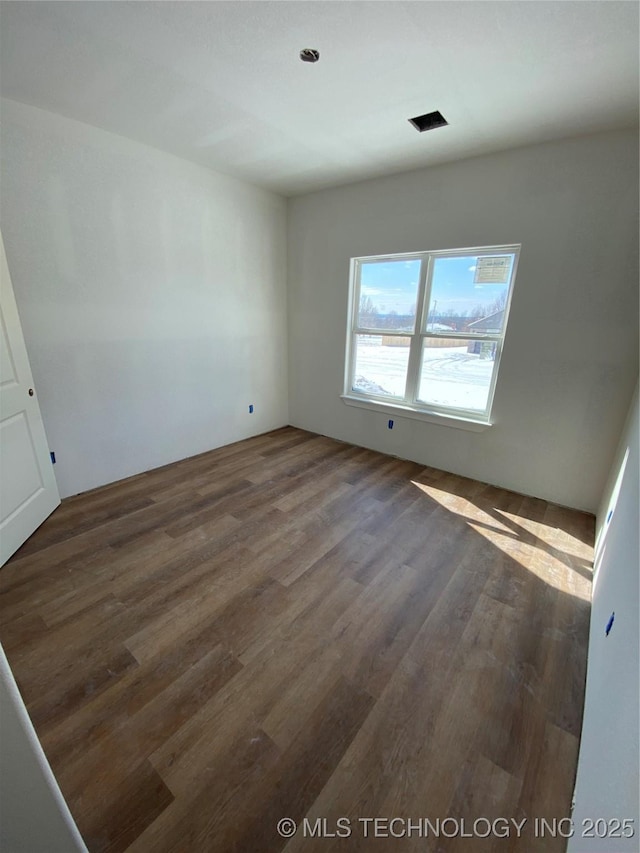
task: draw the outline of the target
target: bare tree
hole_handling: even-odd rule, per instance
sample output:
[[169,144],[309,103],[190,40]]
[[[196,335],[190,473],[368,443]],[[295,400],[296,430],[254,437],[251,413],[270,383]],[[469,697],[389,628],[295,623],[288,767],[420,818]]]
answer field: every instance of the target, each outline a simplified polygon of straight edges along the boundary
[[377,309],[373,301],[370,297],[366,295],[362,295],[360,299],[360,304],[359,308],[360,314],[365,314],[367,315],[374,314],[374,315],[378,313]]
[[504,309],[506,305],[507,293],[503,292],[500,296],[496,298],[489,308],[488,310],[488,314],[496,313]]
[[365,295],[361,295],[359,309],[359,323],[362,325],[375,327],[378,310],[371,297]]

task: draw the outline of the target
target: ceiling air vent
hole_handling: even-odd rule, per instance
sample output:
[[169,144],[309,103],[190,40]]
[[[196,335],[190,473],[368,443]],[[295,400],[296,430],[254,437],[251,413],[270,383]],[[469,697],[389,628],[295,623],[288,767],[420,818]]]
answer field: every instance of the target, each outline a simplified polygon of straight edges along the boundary
[[429,130],[448,125],[447,121],[439,111],[435,111],[409,119],[409,121],[419,132],[423,132]]
[[310,48],[306,48],[301,50],[299,56],[303,62],[314,63],[318,61],[320,57],[319,51],[316,49]]

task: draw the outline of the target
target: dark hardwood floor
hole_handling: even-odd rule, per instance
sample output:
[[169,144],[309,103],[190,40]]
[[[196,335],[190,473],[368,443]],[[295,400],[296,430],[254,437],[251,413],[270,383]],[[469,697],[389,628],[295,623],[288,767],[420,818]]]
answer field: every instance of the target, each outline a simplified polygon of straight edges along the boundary
[[[292,428],[285,428],[66,500],[0,572],[0,637],[42,744],[89,850],[138,853],[396,850],[446,851],[562,851],[566,839],[536,836],[534,819],[569,816],[581,726],[589,618],[594,520],[591,516]],[[301,824],[293,839],[281,838],[275,826],[285,816]],[[517,820],[503,839],[500,821],[486,839],[483,818]],[[339,832],[345,837],[304,837],[304,818],[317,835]],[[373,817],[401,819],[392,824],[366,822]]]

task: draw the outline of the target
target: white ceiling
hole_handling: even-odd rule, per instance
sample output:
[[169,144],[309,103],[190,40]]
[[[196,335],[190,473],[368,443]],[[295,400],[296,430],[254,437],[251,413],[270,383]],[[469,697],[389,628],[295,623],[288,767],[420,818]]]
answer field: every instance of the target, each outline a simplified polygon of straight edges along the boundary
[[[205,2],[100,2],[2,2],[0,14],[0,83],[3,96],[52,111],[146,143],[225,173],[237,176],[286,195],[541,141],[638,124],[638,3],[613,0],[504,2],[325,0]],[[451,125],[419,135],[406,119],[439,109]],[[304,46],[320,49],[319,63],[303,64],[297,56]]]

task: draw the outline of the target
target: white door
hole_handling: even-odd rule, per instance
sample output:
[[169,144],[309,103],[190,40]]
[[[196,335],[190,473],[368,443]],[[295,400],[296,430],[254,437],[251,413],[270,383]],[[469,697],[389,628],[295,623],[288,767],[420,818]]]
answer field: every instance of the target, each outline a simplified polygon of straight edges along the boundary
[[0,233],[0,565],[4,564],[8,559],[60,503],[42,418],[38,404],[10,277],[2,237]]

